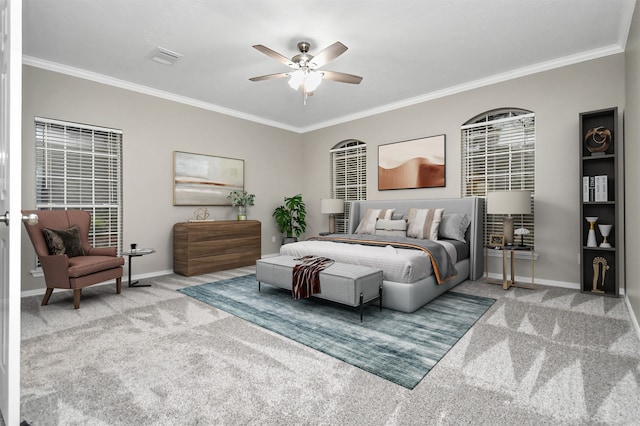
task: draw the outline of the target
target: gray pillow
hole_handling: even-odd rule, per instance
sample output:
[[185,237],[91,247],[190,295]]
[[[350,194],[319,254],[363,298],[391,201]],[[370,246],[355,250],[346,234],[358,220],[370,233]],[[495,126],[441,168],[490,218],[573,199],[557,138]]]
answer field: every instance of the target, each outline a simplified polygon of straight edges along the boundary
[[78,226],[74,225],[70,228],[65,230],[58,230],[46,228],[42,229],[50,255],[58,255],[65,254],[69,257],[83,256],[84,252],[82,246],[79,235]]
[[450,214],[446,214],[442,217],[439,228],[439,234],[440,238],[454,239],[465,243],[465,237],[466,231],[470,224],[471,220],[467,214],[452,213]]

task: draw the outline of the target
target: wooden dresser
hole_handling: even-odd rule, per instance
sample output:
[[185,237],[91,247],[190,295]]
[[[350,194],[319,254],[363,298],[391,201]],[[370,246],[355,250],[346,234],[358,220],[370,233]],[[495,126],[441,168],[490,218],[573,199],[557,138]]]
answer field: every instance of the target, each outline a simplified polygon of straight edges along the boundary
[[236,221],[212,221],[176,223],[173,228],[173,268],[175,273],[187,276],[197,275],[244,266],[255,265],[256,260],[261,257],[261,222],[253,220]]

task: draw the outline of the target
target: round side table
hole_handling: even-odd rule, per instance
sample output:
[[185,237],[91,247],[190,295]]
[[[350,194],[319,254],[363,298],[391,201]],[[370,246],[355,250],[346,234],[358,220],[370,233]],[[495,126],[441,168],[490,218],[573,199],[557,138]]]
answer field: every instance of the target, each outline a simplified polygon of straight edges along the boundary
[[149,254],[155,253],[155,249],[151,248],[142,248],[140,249],[133,249],[122,252],[122,255],[128,256],[128,287],[143,287],[152,286],[149,284],[137,284],[140,282],[137,280],[134,282],[131,281],[132,259],[134,257],[140,257]]

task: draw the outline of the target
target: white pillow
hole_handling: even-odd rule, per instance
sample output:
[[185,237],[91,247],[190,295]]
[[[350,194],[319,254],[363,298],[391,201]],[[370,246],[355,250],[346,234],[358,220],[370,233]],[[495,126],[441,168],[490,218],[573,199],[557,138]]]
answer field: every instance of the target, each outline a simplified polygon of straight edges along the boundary
[[374,234],[377,219],[391,219],[393,213],[396,209],[374,209],[368,208],[365,213],[360,223],[355,232],[357,234]]
[[420,209],[410,208],[407,216],[408,220],[407,237],[422,239],[438,240],[438,230],[445,208],[436,209],[432,208],[424,209]]
[[376,227],[375,232],[376,235],[389,236],[405,237],[407,224],[404,219],[396,220],[378,219],[376,223]]

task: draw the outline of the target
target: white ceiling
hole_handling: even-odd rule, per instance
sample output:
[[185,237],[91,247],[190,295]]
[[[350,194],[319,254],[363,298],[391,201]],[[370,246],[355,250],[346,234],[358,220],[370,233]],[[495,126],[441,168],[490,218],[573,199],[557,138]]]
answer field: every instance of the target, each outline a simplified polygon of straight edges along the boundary
[[[24,63],[140,91],[294,131],[303,132],[503,80],[624,51],[635,0],[227,0],[23,0],[23,41]],[[304,107],[301,93],[290,89],[286,79],[252,82],[249,77],[289,71],[287,67],[250,47],[255,44],[262,44],[290,58],[297,53],[296,43],[309,40],[313,55],[338,40],[350,49],[322,68],[364,76],[360,86],[325,80]],[[158,45],[184,55],[172,66],[160,65],[150,59]]]

